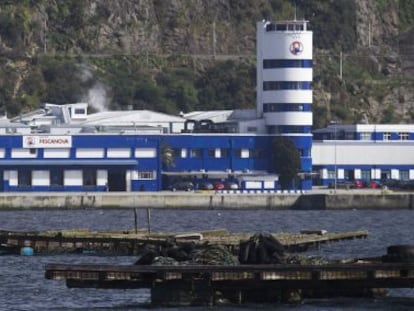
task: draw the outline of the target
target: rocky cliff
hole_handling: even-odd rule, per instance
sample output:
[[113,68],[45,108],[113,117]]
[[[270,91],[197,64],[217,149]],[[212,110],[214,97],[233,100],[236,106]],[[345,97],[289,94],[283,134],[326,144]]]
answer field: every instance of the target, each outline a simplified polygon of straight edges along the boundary
[[[87,0],[83,1],[67,0],[2,0],[0,6],[0,62],[3,68],[0,74],[0,104],[9,115],[36,107],[41,102],[66,102],[85,99],[93,87],[100,86],[111,109],[141,108],[146,107],[174,113],[180,110],[245,107],[254,106],[255,26],[257,21],[264,19],[276,20],[293,18],[296,9],[297,17],[309,19],[315,36],[314,95],[315,127],[324,126],[329,120],[338,119],[348,122],[412,122],[414,118],[413,35],[414,6],[410,0],[337,0],[333,1],[315,0],[169,0]],[[224,76],[233,81],[222,87]]]

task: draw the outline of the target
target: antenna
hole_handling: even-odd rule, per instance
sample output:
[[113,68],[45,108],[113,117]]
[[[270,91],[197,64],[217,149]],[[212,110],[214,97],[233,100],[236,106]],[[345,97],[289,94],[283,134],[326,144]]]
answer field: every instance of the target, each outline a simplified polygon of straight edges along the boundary
[[298,20],[297,19],[297,4],[295,0],[294,9],[294,21]]

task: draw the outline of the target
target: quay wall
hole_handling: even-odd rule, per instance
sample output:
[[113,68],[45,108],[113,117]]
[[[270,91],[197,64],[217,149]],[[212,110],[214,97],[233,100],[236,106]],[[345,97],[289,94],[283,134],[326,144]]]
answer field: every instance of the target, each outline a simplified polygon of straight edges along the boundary
[[158,193],[142,192],[136,193],[114,192],[106,193],[81,192],[77,193],[14,193],[0,194],[0,209],[4,210],[11,209],[58,209],[101,208],[154,208],[177,209],[263,209],[278,210],[295,209],[302,210],[306,209],[325,210],[348,209],[414,209],[414,193],[385,193],[381,192],[363,193],[346,192],[342,193],[315,193],[311,192],[304,194],[224,194],[211,192],[199,193],[174,193],[164,192]]

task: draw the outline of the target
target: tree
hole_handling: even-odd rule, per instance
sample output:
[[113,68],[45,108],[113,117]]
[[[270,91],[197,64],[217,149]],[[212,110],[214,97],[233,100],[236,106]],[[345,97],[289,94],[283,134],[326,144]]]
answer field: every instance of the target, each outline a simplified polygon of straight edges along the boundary
[[163,168],[166,169],[173,167],[175,167],[174,149],[164,142],[162,142],[161,147],[161,160]]
[[297,177],[301,167],[300,153],[291,139],[287,137],[275,137],[272,144],[273,156],[272,155],[273,164],[272,162],[273,171],[279,175],[279,181],[282,189],[286,189],[291,187],[292,183]]

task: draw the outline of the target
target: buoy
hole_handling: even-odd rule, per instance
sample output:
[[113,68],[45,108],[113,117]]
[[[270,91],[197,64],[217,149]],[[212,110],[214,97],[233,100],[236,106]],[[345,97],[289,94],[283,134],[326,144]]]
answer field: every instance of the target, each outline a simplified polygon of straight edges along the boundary
[[21,247],[20,254],[23,256],[33,256],[34,252],[33,248],[29,246],[26,246],[22,248]]
[[32,249],[30,241],[24,241],[24,247],[21,248],[20,253],[23,256],[33,256],[34,252],[33,247]]

